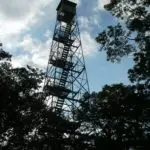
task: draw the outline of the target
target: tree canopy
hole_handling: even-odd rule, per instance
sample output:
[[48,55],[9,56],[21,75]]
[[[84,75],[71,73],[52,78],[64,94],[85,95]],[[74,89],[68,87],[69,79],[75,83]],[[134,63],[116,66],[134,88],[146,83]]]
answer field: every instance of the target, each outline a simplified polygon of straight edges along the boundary
[[91,105],[86,112],[84,108],[79,114],[79,118],[86,122],[90,123],[94,129],[92,130],[94,135],[96,138],[96,146],[98,150],[98,148],[105,149],[110,149],[114,146],[114,149],[123,150],[130,147],[135,146],[142,146],[144,150],[148,145],[150,138],[149,131],[150,125],[149,127],[150,121],[150,112],[149,110],[150,106],[150,102],[147,98],[147,95],[140,90],[135,86],[126,86],[122,84],[115,84],[113,85],[105,85],[103,89],[99,93],[95,93],[91,94]]
[[109,26],[106,30],[102,32],[96,37],[96,41],[101,45],[101,50],[105,50],[106,51],[108,60],[113,62],[116,61],[120,61],[123,56],[129,55],[129,54],[133,56],[133,60],[135,63],[134,67],[128,71],[129,75],[129,78],[131,82],[139,82],[143,83],[144,82],[148,87],[149,89],[150,79],[150,26],[150,8],[149,10],[150,2],[147,0],[140,0],[142,1],[134,0],[110,0],[112,1],[108,4],[104,6],[106,10],[110,12],[111,14],[119,19],[121,19],[123,23],[122,24],[118,24],[114,26]]
[[[45,103],[45,94],[40,90],[42,81],[43,83],[44,73],[38,69],[28,66],[27,67],[15,68],[11,65],[11,55],[1,49],[0,54],[0,97],[1,95],[0,104],[0,144],[3,149],[29,149],[38,148],[42,149],[44,145],[49,146],[53,149],[60,149],[60,144],[55,142],[58,136],[60,136],[56,129],[57,128],[62,131],[59,133],[62,133],[70,129],[66,129],[66,125],[68,127],[69,123],[63,119],[57,117]],[[57,122],[60,122],[61,126],[57,127]]]
[[51,109],[47,104],[45,100],[47,95],[41,89],[42,83],[45,76],[41,70],[34,68],[30,66],[18,68],[14,68],[11,63],[11,55],[1,49],[0,54],[0,97],[1,95],[0,104],[0,145],[4,150],[7,149],[25,150],[28,149],[42,149],[63,150],[67,150],[66,146],[71,146],[79,150],[80,149],[87,148],[88,144],[84,144],[84,140],[80,132],[77,132],[78,138],[74,139],[74,143],[72,143],[72,135],[74,135],[76,129],[80,127],[80,123],[76,122],[71,122],[67,120],[61,116],[59,116],[54,112]]
[[[101,138],[105,138],[106,144],[107,149],[111,149],[112,143],[117,144],[118,142],[118,149],[123,149],[128,148],[132,146],[139,147],[142,149],[146,149],[147,146],[150,139],[149,131],[150,117],[150,8],[150,2],[146,0],[111,0],[109,4],[108,4],[103,7],[119,20],[121,22],[113,26],[109,26],[96,37],[96,41],[100,44],[100,51],[105,51],[107,56],[107,60],[113,62],[119,62],[125,56],[131,55],[133,59],[134,63],[134,67],[128,70],[128,76],[130,80],[134,85],[132,84],[128,86],[121,84],[108,85],[104,86],[103,90],[96,94],[89,113],[84,113],[88,116],[84,117],[90,122],[94,124],[99,130],[99,142],[101,141],[105,142]],[[107,145],[111,140],[110,147]],[[96,143],[101,147],[101,144]]]

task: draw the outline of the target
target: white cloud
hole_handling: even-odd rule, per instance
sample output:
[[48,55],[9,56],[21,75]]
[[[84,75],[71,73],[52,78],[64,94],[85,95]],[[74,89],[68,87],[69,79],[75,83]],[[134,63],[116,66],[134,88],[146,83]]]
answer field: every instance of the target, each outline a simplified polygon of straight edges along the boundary
[[88,17],[82,16],[80,16],[78,20],[79,20],[80,26],[80,28],[88,29],[90,25],[90,21],[89,21]]
[[82,16],[80,16],[78,20],[79,20],[79,26],[81,30],[91,31],[94,30],[96,24],[96,27],[99,27],[101,22],[99,15],[98,15],[95,13],[93,13],[90,17]]
[[53,2],[57,3],[53,0],[37,0],[39,1],[33,0],[13,0],[13,2],[10,2],[10,0],[0,0],[1,5],[0,6],[0,39],[5,41],[5,38],[12,35],[12,34],[16,34],[18,35],[24,31],[29,30],[30,27],[37,22],[40,16],[44,14],[43,13],[42,9]]
[[[44,43],[42,39],[40,40],[35,37],[34,38],[31,31],[30,33],[30,28],[36,26],[38,23],[42,26],[44,23],[42,19],[44,18],[49,19],[49,15],[52,19],[56,19],[55,18],[56,12],[56,7],[59,0],[37,0],[39,1],[33,0],[32,1],[26,0],[15,0],[11,4],[9,0],[2,1],[4,0],[0,0],[1,4],[0,9],[0,39],[3,42],[6,49],[7,50],[15,56],[12,59],[13,65],[16,67],[26,66],[27,64],[36,66],[37,67],[42,68],[46,68],[48,60],[48,58],[50,50],[52,33],[54,32],[49,29],[44,32],[46,33],[43,33],[42,38],[46,38],[47,39]],[[91,29],[87,27],[90,23],[91,26],[91,17],[90,21],[85,17],[80,17],[80,20],[83,26],[87,28],[86,31],[81,32],[82,41],[83,45],[84,53],[86,55],[92,55],[96,52],[97,48],[97,44],[96,43],[88,31]],[[75,1],[79,4],[82,2],[79,0]],[[92,22],[96,23],[97,20],[93,21]],[[53,20],[52,21],[55,23],[55,21]],[[26,34],[27,32],[28,30],[28,34]],[[3,5],[4,7],[1,6]]]
[[15,67],[22,67],[27,65],[32,64],[32,62],[29,56],[30,55],[18,55],[20,56],[16,56],[12,58],[12,65]]
[[46,41],[45,42],[41,42],[40,40],[34,38],[30,35],[26,35],[22,41],[20,41],[20,44],[18,46],[19,49],[21,49],[21,54],[18,55],[20,56],[14,56],[12,60],[13,66],[17,67],[26,66],[28,63],[28,65],[32,65],[38,67],[42,69],[42,68],[46,68],[48,60],[50,46],[51,42],[51,38],[50,38]]
[[95,10],[104,10],[104,5],[105,5],[111,2],[109,1],[111,0],[97,0],[97,6]]
[[[13,2],[10,2],[10,0],[0,0],[1,5],[0,6],[0,40],[3,44],[4,49],[14,55],[13,60],[14,67],[15,66],[24,66],[28,64],[28,63],[32,65],[37,65],[37,67],[45,67],[46,63],[47,60],[48,62],[49,45],[47,44],[48,40],[46,42],[42,42],[32,37],[32,33],[30,29],[39,24],[42,26],[43,20],[43,18],[50,19],[48,18],[54,19],[54,18],[56,11],[56,6],[58,2],[58,0],[37,0],[39,1],[33,0],[13,0]],[[50,32],[46,31],[43,37],[47,38],[51,36]],[[48,15],[46,11],[49,7],[49,11]],[[27,32],[31,34],[31,35],[26,35]]]
[[48,38],[52,36],[52,31],[48,29],[44,34],[45,37]]
[[86,31],[82,31],[84,32],[81,32],[81,38],[83,47],[83,51],[85,56],[89,56],[90,54],[90,56],[94,55],[97,51],[98,47],[98,45],[94,39],[90,34],[90,33]]
[[93,16],[91,18],[91,22],[96,25],[97,25],[98,27],[101,22],[101,20],[99,19],[101,19],[99,15],[100,14],[93,14]]
[[[22,41],[20,41],[20,43],[18,46],[18,48],[22,50],[20,54],[18,56],[14,56],[12,59],[13,66],[18,67],[29,65],[32,65],[38,67],[42,69],[47,67],[48,58],[49,56],[51,43],[52,39],[50,38],[44,42],[42,42],[39,40],[35,38],[34,38],[30,35],[26,35]],[[91,56],[95,54],[97,52],[98,46],[94,39],[92,37],[89,32],[83,31],[82,33],[81,31],[81,36],[83,47],[83,51],[85,56]]]
[[51,3],[55,0],[37,0],[39,1],[34,0],[30,1],[32,0],[13,0],[13,2],[10,2],[10,0],[0,0],[1,5],[0,6],[1,15],[5,18],[7,18],[13,20],[23,19],[31,15],[31,14],[35,14],[50,3]]

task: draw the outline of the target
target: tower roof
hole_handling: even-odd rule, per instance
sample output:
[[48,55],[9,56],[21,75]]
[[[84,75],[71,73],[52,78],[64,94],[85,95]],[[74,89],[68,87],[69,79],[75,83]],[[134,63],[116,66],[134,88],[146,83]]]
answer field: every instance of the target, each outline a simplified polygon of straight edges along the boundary
[[58,11],[62,5],[63,4],[64,4],[71,7],[76,7],[77,4],[71,1],[67,0],[61,0],[56,10]]

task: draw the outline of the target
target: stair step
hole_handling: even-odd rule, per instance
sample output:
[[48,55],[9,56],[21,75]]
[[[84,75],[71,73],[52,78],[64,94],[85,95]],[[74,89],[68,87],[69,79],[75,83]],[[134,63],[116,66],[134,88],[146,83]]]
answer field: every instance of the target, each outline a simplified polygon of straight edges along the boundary
[[[63,75],[62,74],[61,79],[66,79],[68,77]],[[67,75],[68,75],[68,74],[67,73]]]
[[66,83],[66,79],[65,81],[60,80],[61,82],[59,83],[64,84]]
[[67,54],[62,54],[62,56],[68,56],[68,52]]
[[64,54],[65,52],[68,53],[69,51],[69,49],[64,49],[63,52]]
[[67,54],[63,55],[65,54],[62,55],[63,58],[67,58]]
[[66,82],[65,80],[65,82],[61,80],[60,83],[61,84],[65,84]]
[[65,52],[61,55],[68,55],[68,51],[66,54]]
[[66,82],[67,77],[61,77],[61,80],[65,80]]
[[61,77],[62,82],[63,80],[66,81],[67,79],[67,77]]
[[67,52],[66,54],[64,53],[63,52],[62,56],[67,56],[68,54]]
[[66,83],[66,80],[62,81],[64,80],[60,80],[61,83],[64,84]]
[[63,103],[59,104],[57,102],[57,106],[58,106],[62,107]]
[[65,46],[64,49],[69,49],[69,47]]
[[62,74],[63,75],[65,76],[68,75],[68,71],[66,72],[63,71]]
[[62,80],[60,84],[62,85],[63,83],[63,85],[67,82],[65,81],[64,83]]
[[67,78],[68,74],[69,73],[63,73],[62,76],[62,78]]
[[63,101],[58,101],[57,104],[63,104],[65,102]]
[[68,75],[68,71],[67,73],[62,73],[62,79],[64,77],[65,79]]
[[57,109],[57,110],[61,111],[61,108],[63,107],[59,106],[61,107],[57,106],[56,105]]
[[64,101],[63,103],[58,103],[55,105],[63,105]]
[[63,104],[62,102],[61,104],[59,103],[55,104],[58,106],[62,106]]
[[65,85],[66,81],[65,82],[61,81],[60,80],[60,85],[63,86]]
[[61,59],[65,61],[67,58],[68,57],[61,57]]
[[70,50],[68,49],[64,49],[63,52],[68,52]]
[[66,61],[67,55],[62,55],[62,59],[63,57]]
[[69,49],[69,47],[65,46],[64,49]]
[[62,74],[68,74],[68,71],[63,70]]
[[67,57],[67,55],[61,55],[63,56],[61,57],[66,59]]
[[64,49],[63,52],[69,52],[69,49]]
[[67,76],[68,74],[68,72],[63,72],[62,74],[63,76]]
[[65,50],[62,52],[68,54],[69,50]]
[[62,55],[62,58],[66,58],[68,56],[66,55]]
[[68,50],[64,50],[63,53],[68,53],[70,51]]
[[59,105],[57,103],[57,107],[62,107],[63,105],[63,103]]
[[68,73],[63,74],[65,73],[63,73],[61,77],[62,78],[67,78],[68,74]]
[[60,82],[63,84],[67,83],[66,82],[66,80],[64,80],[64,81],[60,79]]
[[66,80],[64,81],[61,80],[61,82],[60,80],[61,84],[65,84],[66,82]]
[[60,58],[64,60],[64,61],[68,58],[65,56],[64,56]]
[[58,99],[58,102],[62,102],[63,104],[64,100],[62,99]]

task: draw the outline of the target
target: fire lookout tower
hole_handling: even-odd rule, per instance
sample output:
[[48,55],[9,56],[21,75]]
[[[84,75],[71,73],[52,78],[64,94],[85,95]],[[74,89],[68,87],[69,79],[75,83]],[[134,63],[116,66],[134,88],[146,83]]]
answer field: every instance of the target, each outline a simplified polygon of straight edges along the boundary
[[86,70],[81,41],[79,28],[78,25],[76,11],[76,3],[66,0],[61,0],[57,8],[57,18],[53,37],[47,69],[46,76],[45,84],[44,88],[48,96],[47,98],[52,109],[54,111],[59,115],[61,115],[70,120],[74,121],[74,110],[78,110],[83,102],[81,98],[85,93],[89,93],[89,87],[88,83]]

